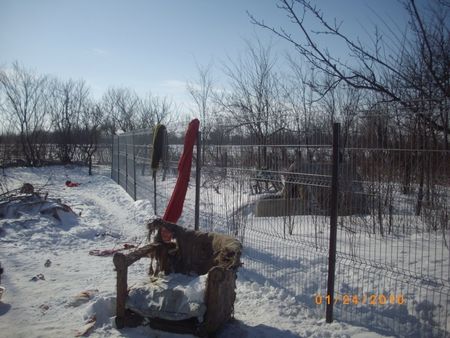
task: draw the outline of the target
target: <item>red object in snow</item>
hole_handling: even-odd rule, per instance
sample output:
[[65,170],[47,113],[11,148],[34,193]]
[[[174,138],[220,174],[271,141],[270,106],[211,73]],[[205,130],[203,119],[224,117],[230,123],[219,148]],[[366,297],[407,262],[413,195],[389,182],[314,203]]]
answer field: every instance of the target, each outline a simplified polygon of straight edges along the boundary
[[68,181],[65,182],[65,185],[68,187],[77,187],[81,184],[74,182],[72,182],[68,180]]
[[190,176],[193,153],[193,147],[196,142],[200,123],[198,119],[195,119],[190,122],[185,136],[183,153],[182,154],[178,164],[178,176],[176,184],[170,200],[162,220],[169,222],[176,223],[182,214],[183,206],[188,186]]

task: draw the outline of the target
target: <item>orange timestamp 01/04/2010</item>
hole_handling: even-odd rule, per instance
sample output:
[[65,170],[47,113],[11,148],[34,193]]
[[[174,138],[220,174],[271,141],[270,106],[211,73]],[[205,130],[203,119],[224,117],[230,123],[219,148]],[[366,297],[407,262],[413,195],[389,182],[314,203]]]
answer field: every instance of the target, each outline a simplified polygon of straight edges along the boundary
[[391,294],[388,295],[384,294],[364,294],[360,296],[358,295],[352,295],[348,294],[336,295],[333,298],[329,295],[322,296],[321,294],[314,295],[314,300],[315,304],[319,305],[324,304],[331,304],[332,301],[335,304],[341,303],[344,305],[381,305],[396,304],[400,305],[405,304],[406,300],[402,294],[397,295]]

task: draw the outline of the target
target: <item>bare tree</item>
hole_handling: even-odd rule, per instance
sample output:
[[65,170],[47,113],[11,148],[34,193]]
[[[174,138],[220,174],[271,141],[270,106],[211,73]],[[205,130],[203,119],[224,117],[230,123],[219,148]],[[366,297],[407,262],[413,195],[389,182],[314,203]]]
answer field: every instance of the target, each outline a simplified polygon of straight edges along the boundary
[[138,128],[152,128],[156,123],[155,108],[153,102],[154,98],[152,94],[153,93],[148,92],[141,101],[138,113],[137,124],[138,124]]
[[325,77],[323,86],[328,88],[328,89],[319,104],[323,107],[323,111],[326,115],[326,130],[329,130],[331,137],[332,124],[336,122],[341,122],[341,144],[342,148],[345,148],[351,131],[355,125],[355,121],[358,114],[361,109],[362,104],[362,100],[361,98],[362,94],[361,90],[350,87],[342,83],[332,86],[329,83],[334,80]]
[[[428,128],[439,131],[445,139],[446,150],[449,146],[448,139],[450,132],[449,119],[447,109],[450,96],[450,40],[448,15],[449,11],[448,1],[431,1],[427,8],[419,8],[414,0],[401,1],[409,17],[410,31],[400,36],[393,28],[386,25],[391,37],[389,41],[385,40],[377,27],[372,37],[373,48],[358,40],[354,40],[342,32],[341,23],[329,21],[321,10],[309,0],[279,0],[279,7],[296,27],[306,41],[297,40],[292,33],[283,28],[278,29],[270,26],[250,15],[252,22],[273,32],[278,36],[290,42],[296,49],[312,66],[333,78],[332,88],[338,83],[343,82],[353,88],[372,91],[381,94],[385,100],[399,102],[411,114],[416,116],[424,122]],[[319,43],[317,38],[322,33],[341,42],[347,47],[348,54],[355,62],[344,62]],[[314,30],[308,27],[307,23],[312,17],[322,28]],[[423,110],[423,102],[428,102],[428,109]]]
[[247,41],[247,54],[245,58],[240,58],[238,62],[229,61],[230,65],[225,65],[225,73],[229,79],[229,91],[224,94],[220,101],[221,108],[230,121],[230,125],[245,128],[250,136],[262,146],[258,148],[258,168],[268,167],[267,147],[268,141],[284,128],[285,119],[283,117],[284,108],[280,99],[280,88],[278,76],[274,69],[275,59],[272,55],[270,46],[266,47],[258,40],[256,46]]
[[[305,145],[309,145],[314,142],[311,138],[312,133],[316,127],[318,118],[317,103],[318,97],[315,89],[316,78],[316,74],[312,68],[308,68],[303,64],[298,63],[288,54],[287,59],[289,67],[289,73],[285,77],[286,80],[282,83],[283,89],[283,100],[289,116],[289,127],[294,129],[295,134],[295,139],[294,143],[299,142]],[[308,157],[313,156],[308,147],[307,150]]]
[[102,98],[102,107],[108,119],[107,122],[112,133],[115,134],[119,129],[123,131],[129,131],[137,128],[138,113],[141,102],[137,94],[132,90],[128,88],[109,88]]
[[96,152],[98,148],[98,144],[100,140],[102,129],[103,124],[104,126],[104,113],[100,105],[92,102],[83,105],[81,110],[80,119],[80,127],[79,134],[81,137],[79,146],[85,160],[88,165],[89,171],[89,175],[92,175],[92,167],[93,157]]
[[6,117],[6,111],[4,94],[3,87],[0,87],[0,135],[1,135],[5,133],[7,128],[8,120]]
[[4,69],[0,69],[0,85],[3,89],[5,99],[4,106],[4,110],[10,120],[14,125],[20,136],[20,142],[27,164],[32,165],[41,165],[41,152],[44,142],[45,132],[48,128],[47,109],[47,77],[35,74],[31,71],[27,70],[15,62],[10,70]]
[[152,128],[155,124],[160,123],[167,123],[171,122],[175,108],[174,104],[171,100],[166,97],[162,97],[156,96],[149,92],[143,99],[141,99],[139,110],[137,116],[137,120],[138,128]]
[[[218,114],[217,110],[215,97],[213,89],[213,80],[211,72],[211,64],[204,67],[197,64],[198,77],[196,82],[188,82],[187,89],[194,102],[195,106],[194,115],[199,114],[202,129],[202,139],[204,144],[208,144],[210,140],[210,135],[216,122],[211,119]],[[202,161],[205,162],[205,157],[206,147],[202,146]]]
[[72,80],[62,81],[54,79],[51,84],[51,89],[49,93],[50,97],[50,107],[54,141],[56,142],[57,146],[59,160],[63,163],[70,163],[76,150],[76,145],[74,141],[74,135],[79,128],[81,116],[82,112],[85,108],[89,99],[89,90],[84,81],[76,81]]

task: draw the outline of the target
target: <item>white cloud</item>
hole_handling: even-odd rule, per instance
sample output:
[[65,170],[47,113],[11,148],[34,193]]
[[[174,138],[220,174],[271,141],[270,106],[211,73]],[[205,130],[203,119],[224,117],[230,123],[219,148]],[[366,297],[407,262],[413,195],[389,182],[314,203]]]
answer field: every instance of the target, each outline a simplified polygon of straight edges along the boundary
[[162,87],[168,88],[169,90],[178,91],[185,91],[187,83],[185,81],[177,80],[166,80],[162,82]]
[[106,50],[101,48],[92,48],[91,51],[94,55],[103,56],[107,55],[110,53]]

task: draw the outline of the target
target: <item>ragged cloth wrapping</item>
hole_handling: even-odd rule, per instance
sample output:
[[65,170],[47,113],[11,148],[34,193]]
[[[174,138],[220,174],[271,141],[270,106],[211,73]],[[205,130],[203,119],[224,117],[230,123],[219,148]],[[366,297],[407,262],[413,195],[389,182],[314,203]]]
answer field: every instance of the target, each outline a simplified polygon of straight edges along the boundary
[[153,150],[151,158],[151,167],[154,173],[156,172],[159,166],[159,164],[163,156],[164,148],[164,143],[167,136],[166,135],[167,131],[165,126],[161,124],[157,124],[154,129],[153,133],[154,133],[152,146]]
[[195,317],[201,322],[206,311],[206,306],[204,303],[204,297],[207,275],[194,276],[196,277],[181,274],[173,274],[158,278],[151,282],[145,281],[139,283],[130,289],[127,301],[127,308],[145,317],[166,319],[167,320],[183,320]]
[[[206,274],[212,267],[217,266],[235,270],[241,265],[240,259],[242,247],[241,243],[235,238],[224,234],[214,233],[206,233],[183,228],[175,224],[169,223],[159,219],[156,219],[146,225],[149,229],[149,238],[161,228],[167,229],[176,240],[176,248],[169,247],[173,243],[163,243],[167,250],[161,250],[153,255],[159,265],[158,271],[165,271],[167,274],[173,272],[186,274],[195,273],[201,275]],[[154,240],[155,242],[162,243],[161,235],[157,233]]]

